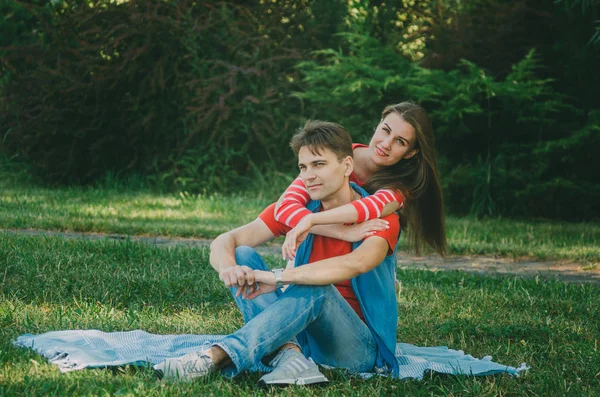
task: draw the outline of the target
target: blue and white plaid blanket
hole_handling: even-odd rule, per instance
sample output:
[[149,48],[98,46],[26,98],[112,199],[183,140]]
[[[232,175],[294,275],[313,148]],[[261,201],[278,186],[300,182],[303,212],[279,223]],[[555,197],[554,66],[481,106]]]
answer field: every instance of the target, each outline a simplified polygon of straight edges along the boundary
[[[61,372],[65,372],[87,368],[100,368],[112,366],[157,364],[168,358],[181,356],[190,352],[201,350],[223,338],[225,335],[156,335],[139,330],[107,333],[96,330],[69,330],[65,331],[54,331],[39,335],[26,334],[18,337],[14,345],[32,349],[58,366]],[[397,343],[396,352],[400,370],[400,379],[409,378],[422,379],[427,371],[458,375],[474,375],[479,376],[506,373],[518,376],[521,371],[529,369],[524,363],[517,368],[499,364],[492,361],[490,355],[479,360],[461,351],[453,350],[443,346],[435,347],[419,347],[405,343]],[[252,369],[255,371],[268,372],[270,368],[260,365]],[[360,374],[366,378],[373,374]]]

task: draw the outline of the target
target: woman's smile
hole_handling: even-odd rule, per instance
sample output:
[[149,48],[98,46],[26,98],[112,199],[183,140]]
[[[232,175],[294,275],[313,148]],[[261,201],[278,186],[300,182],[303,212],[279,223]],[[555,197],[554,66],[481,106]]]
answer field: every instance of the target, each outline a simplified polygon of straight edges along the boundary
[[384,157],[388,157],[389,155],[383,151],[383,150],[378,147],[376,147],[376,153],[380,156]]

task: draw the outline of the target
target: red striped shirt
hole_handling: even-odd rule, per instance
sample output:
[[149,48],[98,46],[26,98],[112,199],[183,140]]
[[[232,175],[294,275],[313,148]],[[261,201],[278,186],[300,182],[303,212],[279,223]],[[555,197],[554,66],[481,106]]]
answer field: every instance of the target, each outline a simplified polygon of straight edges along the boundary
[[[310,197],[301,178],[298,177],[286,190],[280,203],[276,208],[275,215],[275,219],[293,228],[299,223],[302,218],[311,213],[305,206],[310,201]],[[401,209],[404,201],[403,195],[399,191],[390,189],[383,189],[376,191],[373,195],[351,202],[358,214],[357,224],[367,220],[379,218],[385,205],[394,201],[399,203]],[[353,172],[350,176],[350,181],[355,183],[361,187],[365,184],[356,177]],[[358,144],[353,144],[353,149],[360,147],[367,147],[366,145]]]
[[[329,258],[341,256],[352,252],[352,243],[328,237],[318,235],[314,235],[312,248],[309,259],[309,263]],[[258,216],[266,225],[276,237],[286,234],[291,228],[282,222],[278,222],[275,218],[275,204],[271,204]],[[400,226],[399,220],[397,214],[392,214],[383,218],[389,221],[389,229],[376,232],[375,236],[385,238],[389,246],[388,254],[392,253],[397,243]],[[351,280],[346,280],[334,284],[340,293],[362,320],[364,321],[364,317],[359,303],[351,284]]]

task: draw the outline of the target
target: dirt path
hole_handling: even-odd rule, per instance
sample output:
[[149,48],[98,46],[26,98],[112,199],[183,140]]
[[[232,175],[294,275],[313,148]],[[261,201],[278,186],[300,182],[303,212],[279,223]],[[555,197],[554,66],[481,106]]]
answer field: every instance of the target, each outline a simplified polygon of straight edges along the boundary
[[[582,270],[580,265],[561,261],[515,260],[490,256],[450,256],[443,258],[437,256],[411,257],[405,252],[398,252],[398,266],[403,269],[420,269],[432,271],[463,271],[477,273],[497,275],[514,275],[524,277],[537,277],[577,283],[592,283],[600,286],[600,268],[589,270]],[[91,240],[101,240],[105,239],[137,241],[161,247],[188,246],[203,247],[209,245],[212,240],[207,239],[130,236],[111,234],[63,232],[25,229],[21,230],[4,230],[0,229],[0,233],[38,236],[42,235]],[[276,254],[280,252],[278,245],[273,244],[259,247],[258,251],[262,253]]]

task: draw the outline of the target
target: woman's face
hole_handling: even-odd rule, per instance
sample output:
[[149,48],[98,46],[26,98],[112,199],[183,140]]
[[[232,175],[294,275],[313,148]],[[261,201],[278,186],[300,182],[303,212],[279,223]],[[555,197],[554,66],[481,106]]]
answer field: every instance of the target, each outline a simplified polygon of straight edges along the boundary
[[377,127],[369,145],[372,161],[380,167],[392,165],[403,159],[408,159],[414,155],[419,151],[415,149],[416,139],[416,134],[413,126],[408,123],[396,112],[392,112],[385,117]]

